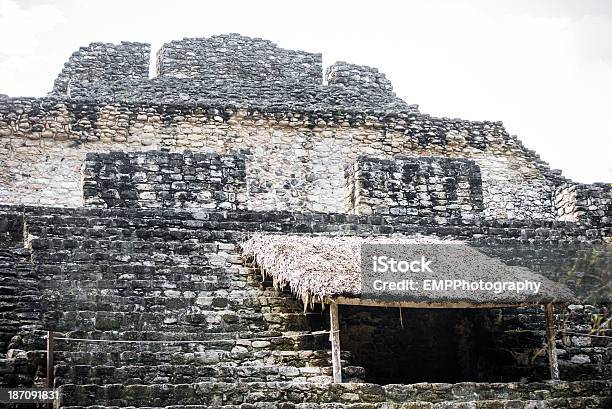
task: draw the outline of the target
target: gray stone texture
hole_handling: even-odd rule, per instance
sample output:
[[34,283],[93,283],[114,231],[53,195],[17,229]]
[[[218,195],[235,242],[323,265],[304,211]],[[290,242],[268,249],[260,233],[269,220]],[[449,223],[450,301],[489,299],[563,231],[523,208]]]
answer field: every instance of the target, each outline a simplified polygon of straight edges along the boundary
[[121,207],[153,207],[234,210],[246,210],[246,189],[244,157],[239,155],[227,155],[194,153],[187,151],[176,153],[149,151],[137,153],[112,152],[108,154],[89,153],[85,160],[83,172],[83,201],[86,206]]
[[458,157],[473,160],[481,169],[484,212],[487,217],[495,219],[555,219],[552,195],[555,187],[565,182],[532,152],[524,148],[516,138],[509,135],[500,123],[467,121],[433,117],[417,113],[400,113],[392,115],[353,114],[333,111],[306,112],[221,108],[211,106],[171,105],[152,103],[122,103],[102,104],[94,101],[16,98],[0,101],[0,149],[3,165],[0,169],[0,179],[5,187],[0,193],[0,200],[6,203],[81,206],[81,182],[79,171],[87,152],[138,151],[167,148],[174,152],[182,151],[227,153],[248,149],[251,155],[246,159],[249,209],[344,212],[345,181],[343,168],[361,155],[389,159],[397,155]]
[[347,87],[353,87],[376,90],[383,92],[392,93],[393,87],[391,83],[384,74],[379,72],[376,68],[351,64],[344,62],[337,62],[326,69],[326,80],[329,85],[343,85]]
[[209,38],[188,38],[164,44],[157,54],[157,75],[180,78],[202,79],[213,84],[229,80],[244,83],[263,83],[263,85],[272,85],[276,83],[296,83],[318,85],[322,84],[322,55],[300,51],[282,49],[269,40],[247,37],[235,34],[213,36]]
[[[292,336],[326,328],[325,319],[319,325],[300,313],[303,307],[291,296],[271,288],[248,263],[242,261],[237,245],[251,231],[323,234],[383,234],[425,232],[443,237],[461,237],[477,244],[493,240],[520,242],[526,236],[545,250],[558,237],[576,245],[597,244],[610,232],[604,228],[587,240],[584,229],[570,222],[480,222],[440,226],[432,217],[404,216],[370,216],[243,211],[227,212],[201,210],[194,212],[160,208],[67,209],[6,207],[1,214],[23,214],[24,244],[31,254],[26,264],[36,277],[35,297],[41,304],[36,327],[25,321],[14,327],[14,335],[3,360],[4,380],[9,385],[32,385],[40,372],[44,375],[44,342],[41,329],[53,329],[58,336],[114,340],[192,340],[182,344],[105,344],[56,340],[56,384],[77,397],[67,403],[83,405],[80,394],[93,388],[108,388],[110,383],[149,385],[140,387],[162,399],[155,388],[174,388],[178,384],[202,382],[205,388],[216,383],[293,382],[296,388],[316,388],[315,384],[331,380],[327,335],[296,337]],[[546,359],[524,360],[531,356],[538,357],[543,343],[542,316],[540,310],[492,310],[489,326],[496,339],[488,353],[509,358],[503,372],[494,373],[508,378],[546,379]],[[609,379],[611,363],[607,345],[559,337],[561,374],[565,380]],[[572,331],[589,331],[594,310],[582,308],[559,312],[558,321],[571,311],[575,314],[563,325]],[[345,354],[345,381],[363,380],[364,371],[352,355]],[[521,261],[522,265],[539,266],[547,264],[540,249]],[[122,391],[107,405],[140,404],[126,391]],[[357,330],[360,324],[345,313],[343,320]],[[14,274],[10,266],[0,269],[2,278]],[[15,299],[24,306],[28,298]],[[304,396],[302,402],[318,402]],[[366,310],[357,313],[364,320]],[[397,315],[391,320],[397,326]]]
[[[504,244],[495,254],[509,264],[522,265],[571,287],[582,301],[555,311],[559,329],[581,333],[597,330],[597,316],[609,313],[609,293],[601,292],[600,277],[608,277],[610,262],[599,250],[610,244],[610,186],[605,184],[581,185],[566,179],[497,122],[431,117],[394,95],[390,82],[377,69],[340,62],[323,71],[320,55],[282,49],[268,41],[232,34],[166,43],[158,53],[157,74],[149,79],[150,46],[141,43],[91,44],[72,55],[46,98],[0,98],[0,386],[42,386],[45,379],[45,331],[81,339],[163,341],[139,344],[56,341],[55,383],[66,395],[62,407],[283,408],[565,408],[606,408],[610,406],[611,348],[605,339],[559,333],[556,340],[563,383],[536,383],[546,377],[542,315],[538,309],[493,310],[484,317],[486,332],[497,341],[481,354],[503,358],[503,368],[482,373],[506,383],[428,383],[383,386],[369,383],[364,354],[373,358],[384,344],[361,342],[359,336],[375,323],[390,339],[402,334],[395,319],[377,317],[362,309],[345,315],[340,325],[354,324],[355,350],[342,354],[345,385],[331,385],[328,335],[307,335],[313,330],[326,329],[326,313],[303,314],[303,306],[290,295],[275,288],[240,254],[239,243],[254,232],[379,235],[421,234],[466,240],[475,245]],[[511,246],[528,246],[517,257]]]
[[393,94],[389,82],[374,69],[341,63],[331,67],[329,85],[323,85],[322,55],[283,49],[268,40],[245,37],[234,33],[204,38],[187,38],[165,44],[157,54],[157,76],[148,79],[149,44],[123,43],[118,45],[95,43],[83,48],[73,55],[58,78],[50,95],[100,101],[141,101],[177,104],[194,103],[207,105],[262,109],[307,111],[336,110],[355,112],[401,112],[415,110]]
[[322,385],[310,384],[297,385],[285,383],[238,384],[234,383],[177,385],[166,388],[151,386],[132,386],[116,385],[94,386],[86,390],[76,387],[64,388],[70,408],[82,408],[99,402],[107,406],[122,406],[124,401],[119,397],[124,396],[137,407],[165,407],[170,405],[174,408],[208,408],[247,409],[265,407],[277,407],[301,409],[337,408],[341,409],[416,408],[438,409],[447,408],[515,408],[519,409],[538,408],[572,408],[576,407],[605,408],[610,402],[608,386],[605,382],[592,381],[575,383],[561,382],[555,385],[543,383],[527,384],[516,383],[506,384],[475,383],[399,385],[345,384]]
[[441,224],[445,224],[450,219],[470,220],[481,216],[483,211],[482,184],[480,169],[472,160],[438,157],[397,157],[392,160],[386,160],[364,157],[359,157],[353,164],[349,164],[345,170],[346,184],[346,211],[356,214],[403,215],[432,216]]
[[123,42],[119,44],[92,43],[88,46],[82,47],[72,55],[55,81],[52,93],[56,95],[69,96],[79,96],[86,90],[102,83],[111,83],[131,79],[147,79],[149,70],[150,45],[141,43],[129,42]]
[[593,226],[612,226],[612,184],[597,183],[591,184],[568,183],[562,185],[555,190],[555,205],[557,217],[561,220],[573,221]]

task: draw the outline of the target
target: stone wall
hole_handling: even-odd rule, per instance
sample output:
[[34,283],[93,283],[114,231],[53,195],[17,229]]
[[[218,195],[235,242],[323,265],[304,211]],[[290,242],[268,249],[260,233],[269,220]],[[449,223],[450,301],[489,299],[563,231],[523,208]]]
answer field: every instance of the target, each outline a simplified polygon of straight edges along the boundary
[[37,276],[33,270],[30,261],[30,252],[19,245],[12,248],[0,248],[0,354],[6,354],[12,337],[24,327],[33,326],[40,323],[40,318],[39,314],[41,310]]
[[0,216],[0,248],[17,246],[21,243],[23,243],[24,225],[23,216],[20,212],[14,212],[10,211],[8,212],[3,212]]
[[[98,388],[79,384],[138,383],[161,399],[158,388],[173,388],[172,384],[200,382],[244,382],[248,383],[264,381],[325,382],[330,380],[329,346],[326,334],[315,336],[306,333],[319,328],[326,329],[326,313],[302,315],[303,308],[292,295],[280,293],[261,282],[261,277],[241,260],[237,244],[254,231],[320,234],[408,234],[421,233],[480,240],[520,241],[524,236],[549,245],[557,236],[574,243],[600,243],[609,231],[602,229],[597,235],[571,223],[547,222],[480,222],[465,226],[452,220],[447,226],[439,226],[432,217],[404,216],[394,217],[242,211],[205,211],[189,212],[178,209],[3,208],[2,213],[23,214],[27,228],[25,237],[31,268],[39,285],[42,318],[37,321],[46,329],[54,329],[59,336],[113,340],[149,340],[163,343],[138,345],[57,341],[55,358],[57,385],[79,385],[71,390]],[[592,343],[589,338],[569,335],[567,343],[560,333],[558,340],[562,373],[565,379],[610,378],[609,345]],[[518,362],[534,350],[541,349],[543,337],[543,318],[540,311],[510,311],[498,312],[500,321],[490,320],[496,336],[507,330],[512,337],[498,337],[500,344],[518,354],[504,353]],[[44,349],[44,339],[23,322],[15,326],[11,356],[23,356],[22,363],[31,374],[41,362],[39,350]],[[356,360],[357,351],[349,351],[343,356],[346,380],[359,380],[363,373]],[[545,359],[540,354],[538,360],[522,367],[526,378],[545,378]],[[585,309],[569,328],[583,333],[590,331],[594,311]],[[397,325],[399,315],[396,309],[388,309],[387,315]],[[134,405],[134,398],[127,391],[118,396]],[[350,317],[343,314],[342,326],[351,324]],[[404,326],[410,323],[409,311],[405,311]],[[560,310],[556,320],[560,327],[563,314]],[[171,344],[176,340],[194,340],[186,343]],[[19,260],[14,253],[11,263]]]
[[321,113],[280,112],[142,103],[91,104],[83,102],[66,102],[49,99],[0,99],[0,202],[76,206],[81,204],[80,170],[87,152],[134,151],[168,148],[172,151],[214,152],[225,153],[247,148],[252,153],[246,159],[249,209],[343,212],[345,191],[344,167],[361,155],[390,159],[397,155],[458,157],[471,159],[480,167],[482,178],[484,214],[490,218],[533,219],[553,219],[552,196],[558,177],[531,152],[527,150],[498,123],[452,120],[415,113],[387,116],[341,113],[337,115]]
[[31,262],[31,253],[29,249],[25,248],[23,239],[24,229],[24,222],[23,213],[16,209],[6,211],[0,211],[0,387],[32,387],[37,376],[42,374],[44,358],[29,345],[20,342],[19,334],[35,334],[40,335],[42,312],[41,293],[38,283],[38,276]]
[[36,277],[30,262],[30,251],[24,247],[23,240],[24,226],[23,213],[16,211],[0,212],[0,358],[6,353],[12,338],[23,326],[32,326],[39,323],[40,299]]
[[149,207],[239,210],[245,210],[247,204],[244,157],[239,155],[200,154],[187,151],[180,153],[170,153],[166,151],[150,151],[137,153],[112,152],[108,154],[89,153],[86,157],[83,172],[83,198],[85,206],[122,207]]
[[150,44],[123,42],[119,44],[92,43],[88,46],[82,47],[71,56],[54,83],[52,94],[73,97],[77,97],[87,95],[87,90],[99,83],[110,83],[132,79],[147,79],[149,74]]
[[393,88],[391,83],[384,74],[379,72],[376,68],[351,64],[344,62],[337,62],[326,69],[326,79],[328,84],[336,84],[350,87],[352,86],[365,89],[371,89],[388,93],[392,93]]
[[[232,211],[228,212],[214,211],[183,212],[178,209],[97,209],[25,208],[17,212],[11,206],[1,213],[25,214],[27,229],[26,244],[33,249],[33,260],[50,257],[57,263],[69,256],[88,263],[98,257],[114,259],[115,251],[110,243],[116,243],[116,252],[129,254],[132,244],[122,249],[121,237],[131,240],[161,242],[174,238],[178,240],[195,235],[199,237],[225,237],[235,244],[251,232],[260,231],[295,233],[357,234],[363,235],[399,233],[409,235],[420,233],[467,240],[471,243],[491,250],[492,242],[502,244],[492,254],[508,263],[527,267],[556,281],[573,272],[583,256],[578,250],[603,245],[610,235],[610,228],[593,229],[577,226],[573,223],[550,222],[482,221],[466,225],[459,220],[450,220],[447,226],[439,226],[433,216],[360,216],[344,214],[310,214],[279,212]],[[609,265],[610,259],[602,259],[591,266],[580,263],[577,268],[590,276]],[[100,247],[100,254],[85,251],[84,245]],[[124,261],[120,255],[117,263],[143,262],[138,257]],[[578,283],[570,281],[563,282],[579,293]],[[146,246],[142,248],[142,257],[148,257]],[[525,246],[518,252],[511,249],[516,246]],[[91,235],[92,241],[86,241],[86,235]]]
[[[600,331],[601,317],[609,316],[609,293],[605,292],[610,262],[609,244],[611,235],[609,185],[581,186],[564,179],[499,123],[430,117],[395,96],[387,77],[373,68],[339,62],[330,67],[322,84],[321,55],[281,49],[271,42],[234,35],[169,42],[158,52],[157,77],[148,79],[149,45],[133,43],[93,44],[72,55],[47,98],[9,98],[0,94],[0,263],[0,386],[37,386],[44,377],[44,330],[54,330],[58,338],[55,347],[55,382],[65,393],[64,405],[155,406],[206,405],[247,408],[282,405],[295,408],[394,407],[462,408],[607,407],[610,402],[610,341],[584,334]],[[547,378],[542,314],[538,308],[508,309],[449,315],[437,322],[432,311],[399,321],[398,310],[342,309],[343,378],[347,385],[332,385],[328,334],[311,331],[329,328],[324,310],[305,312],[293,295],[274,289],[240,253],[239,243],[255,231],[280,233],[366,235],[421,234],[460,239],[479,246],[503,245],[492,253],[508,263],[524,266],[569,285],[579,295],[581,304],[556,310],[557,343],[562,379],[607,379],[574,383],[359,385],[370,370],[377,382],[416,381],[406,378],[383,379],[377,372],[385,361],[389,367],[425,365],[419,375],[449,375],[447,380],[538,380]],[[420,359],[392,358],[405,344]],[[408,337],[403,329],[413,318],[419,320]],[[465,354],[457,368],[450,368],[457,351]],[[513,252],[514,245],[527,245],[529,251]],[[437,361],[430,349],[443,348]]]
[[436,157],[404,157],[400,156],[390,160],[383,160],[366,157],[360,157],[346,168],[346,212],[358,214],[403,215],[433,216],[440,223],[444,225],[449,218],[472,220],[483,212],[482,187],[480,169],[473,161],[462,159],[455,159]]
[[[60,337],[66,336],[81,339],[70,341],[57,339],[55,346],[55,384],[171,384],[201,382],[249,382],[262,381],[329,382],[332,377],[326,334],[310,335],[308,321],[297,301],[290,295],[280,294],[266,284],[247,266],[243,265],[237,246],[243,235],[235,226],[249,226],[247,220],[211,227],[224,212],[200,212],[195,216],[189,213],[155,209],[114,209],[56,212],[50,213],[44,209],[31,209],[28,213],[27,246],[32,250],[32,267],[38,279],[43,307],[41,323]],[[152,343],[127,344],[111,341],[144,340]],[[90,338],[110,341],[104,343],[81,341]],[[279,224],[270,214],[268,222],[278,228]],[[350,367],[345,356],[345,366]]]
[[[383,74],[373,68],[340,62],[334,64],[326,70],[326,85],[321,82],[321,55],[282,49],[268,41],[232,34],[200,39],[186,39],[165,44],[158,54],[158,77],[147,77],[149,45],[136,43],[108,44],[95,43],[76,52],[58,78],[50,98],[0,98],[0,202],[13,203],[79,206],[82,188],[78,174],[87,152],[132,151],[167,148],[173,151],[214,152],[221,154],[246,149],[251,151],[247,165],[248,205],[249,209],[341,212],[344,208],[344,166],[363,154],[389,160],[397,155],[458,157],[473,160],[480,168],[482,177],[484,216],[493,219],[523,219],[552,220],[557,216],[552,201],[555,188],[567,181],[506,130],[500,122],[437,118],[419,113],[416,105],[410,105],[393,94],[392,86]],[[74,90],[68,94],[68,81]]]
[[[124,43],[118,45],[94,43],[75,54],[57,79],[55,88],[51,95],[66,97],[68,78],[74,78],[70,97],[99,101],[142,101],[178,104],[199,104],[257,109],[290,110],[301,112],[321,111],[382,112],[400,112],[417,111],[416,106],[410,106],[392,93],[383,75],[368,67],[351,66],[349,70],[343,62],[341,72],[359,71],[363,80],[357,81],[322,84],[321,54],[281,49],[269,41],[232,34],[202,38],[185,39],[165,44],[158,53],[157,76],[150,79],[145,75],[144,64],[148,64],[148,44]],[[368,79],[374,80],[379,84],[373,87]],[[92,68],[92,74],[85,72],[88,67]]]
[[392,385],[383,386],[368,384],[333,384],[329,385],[274,383],[241,384],[229,383],[206,383],[165,387],[163,396],[159,387],[111,385],[80,388],[72,385],[62,388],[66,406],[77,408],[98,404],[109,405],[122,405],[121,395],[136,407],[162,407],[170,405],[178,408],[203,407],[221,407],[229,409],[243,409],[263,407],[311,408],[316,409],[331,408],[346,409],[353,408],[370,409],[387,408],[396,409],[405,408],[452,409],[485,407],[526,409],[537,407],[564,409],[579,407],[592,409],[608,407],[611,402],[609,383],[602,381],[583,382],[536,383],[530,384],[515,383],[507,384],[483,383]]
[[[446,309],[379,308],[348,306],[340,306],[340,332],[342,349],[351,353],[353,364],[364,368],[366,382],[381,384],[406,384],[424,382],[530,382],[546,380],[550,377],[546,348],[544,311],[537,307],[498,309]],[[584,336],[584,329],[593,327],[592,319],[597,314],[606,314],[605,308],[590,306],[573,305],[570,309],[557,310],[557,327],[560,333],[557,346],[561,379],[568,380],[591,379],[610,379],[612,372],[609,341],[603,338]],[[329,321],[324,320],[323,328]]]
[[603,183],[587,184],[572,184],[563,184],[555,190],[555,208],[559,220],[573,221],[595,226],[608,226],[612,225],[612,185]]
[[318,85],[322,84],[322,55],[279,48],[271,41],[258,38],[243,37],[238,34],[212,36],[208,38],[189,38],[164,44],[157,54],[157,75],[162,76],[199,79],[212,84],[227,81],[262,83],[270,87],[275,83],[297,83]]

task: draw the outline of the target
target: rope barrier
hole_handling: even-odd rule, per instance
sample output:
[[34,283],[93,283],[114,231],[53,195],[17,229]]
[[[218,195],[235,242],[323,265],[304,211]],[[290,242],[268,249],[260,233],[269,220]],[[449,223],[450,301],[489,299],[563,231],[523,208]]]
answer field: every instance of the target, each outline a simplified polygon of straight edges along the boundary
[[[62,337],[54,337],[54,340],[72,341],[98,343],[131,343],[154,344],[176,344],[199,343],[232,342],[239,340],[254,341],[288,338],[298,338],[310,336],[317,336],[339,332],[339,330],[333,331],[316,331],[299,334],[289,334],[277,336],[246,338],[216,339],[218,340],[116,340],[96,339],[84,338]],[[571,331],[558,331],[562,334],[577,335],[597,338],[612,339],[612,336],[600,335],[583,333]],[[42,338],[47,339],[46,335]]]
[[252,341],[261,341],[274,339],[293,338],[298,338],[310,336],[315,336],[329,334],[333,332],[339,332],[339,330],[334,331],[315,331],[307,333],[297,334],[290,334],[278,336],[247,338],[218,339],[216,340],[117,340],[95,339],[84,338],[62,337],[54,337],[54,340],[74,341],[98,343],[131,343],[154,344],[175,344],[198,343],[234,342],[239,340]]
[[570,331],[560,331],[560,333],[564,334],[579,335],[584,336],[597,338],[612,339],[612,336],[601,335],[589,334],[582,333]]

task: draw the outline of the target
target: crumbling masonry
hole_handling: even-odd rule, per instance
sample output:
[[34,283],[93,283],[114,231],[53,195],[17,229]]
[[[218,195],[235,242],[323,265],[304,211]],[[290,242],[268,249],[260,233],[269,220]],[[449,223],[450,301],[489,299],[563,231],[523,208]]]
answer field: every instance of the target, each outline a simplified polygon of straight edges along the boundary
[[[45,379],[45,333],[55,331],[54,383],[63,393],[63,408],[89,407],[360,408],[400,407],[539,408],[611,407],[612,351],[609,339],[609,282],[612,205],[610,184],[578,184],[560,175],[497,123],[431,117],[394,95],[391,83],[377,69],[339,62],[323,70],[321,55],[278,48],[273,42],[234,34],[168,42],[157,53],[156,76],[149,78],[150,46],[141,43],[91,44],[70,56],[47,98],[0,97],[0,386],[43,386]],[[440,312],[417,310],[407,313],[400,327],[397,312],[354,307],[342,309],[343,384],[332,384],[328,334],[316,335],[330,324],[318,308],[304,315],[303,306],[287,292],[274,290],[254,266],[242,259],[239,244],[254,232],[283,234],[428,235],[456,238],[478,245],[502,244],[502,249],[521,247],[521,259],[498,249],[504,261],[526,266],[573,289],[582,302],[556,311],[561,382],[548,382],[541,311],[535,308]],[[90,340],[167,342],[129,343],[94,342]]]

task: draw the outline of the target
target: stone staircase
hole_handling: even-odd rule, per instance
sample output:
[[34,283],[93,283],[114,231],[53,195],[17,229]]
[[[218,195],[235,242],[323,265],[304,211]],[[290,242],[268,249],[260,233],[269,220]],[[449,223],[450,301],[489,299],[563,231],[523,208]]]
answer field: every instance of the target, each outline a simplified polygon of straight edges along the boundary
[[6,241],[0,241],[0,387],[31,387],[37,380],[40,385],[40,377],[45,375],[41,370],[45,357],[45,351],[40,349],[40,345],[30,345],[14,334],[34,333],[40,326],[40,300],[37,280],[33,271],[30,259],[30,251],[24,248],[23,244]]
[[579,408],[583,409],[608,408],[612,400],[608,383],[604,381],[517,384],[466,383],[450,384],[378,385],[370,384],[330,384],[278,382],[236,383],[197,383],[178,385],[67,385],[63,387],[65,409],[137,407],[146,408],[196,409],[213,408],[236,409],[270,408],[347,409],[417,408],[438,409],[514,408],[519,409],[555,408],[562,409]]
[[117,353],[91,352],[70,352],[62,351],[55,353],[54,358],[61,362],[55,366],[56,384],[93,384],[102,385],[118,383],[125,385],[136,384],[178,384],[196,382],[259,382],[264,380],[306,382],[328,382],[332,371],[328,366],[330,357],[328,351],[266,351],[250,353],[250,360],[240,361],[241,352],[232,352],[220,350],[209,350],[197,352],[169,351],[167,347],[163,352],[137,351],[131,350]]
[[[200,229],[195,220],[143,218],[89,218],[60,214],[52,216],[34,216],[28,222],[27,246],[31,248],[33,268],[40,279],[45,326],[54,330],[55,386],[70,389],[105,387],[112,384],[139,385],[144,388],[171,388],[175,385],[198,385],[203,383],[302,382],[330,383],[332,373],[328,334],[313,334],[307,317],[297,301],[274,290],[251,269],[242,263],[237,245],[243,233],[227,230]],[[350,354],[346,352],[342,356],[347,381],[363,382],[364,369],[350,365]],[[132,404],[127,397],[124,404]]]
[[[490,409],[577,408],[606,408],[610,406],[609,381],[590,381],[532,384],[424,384],[383,386],[363,383],[365,369],[352,365],[350,353],[342,353],[344,384],[332,384],[328,334],[312,334],[311,317],[304,314],[298,301],[275,290],[253,270],[243,264],[236,244],[244,238],[238,223],[209,221],[202,225],[202,218],[179,212],[127,211],[97,212],[63,210],[50,214],[33,212],[28,218],[23,261],[38,284],[38,296],[29,298],[39,322],[30,329],[24,328],[10,341],[9,350],[0,360],[0,367],[23,385],[42,386],[45,356],[42,328],[54,330],[55,385],[63,393],[62,408],[209,408],[361,408],[486,408]],[[22,379],[20,373],[30,374]]]
[[23,326],[32,326],[38,323],[39,317],[37,312],[40,303],[38,291],[38,282],[34,275],[30,261],[30,251],[24,249],[22,244],[12,244],[6,247],[2,247],[0,242],[0,354],[8,349],[12,337]]

